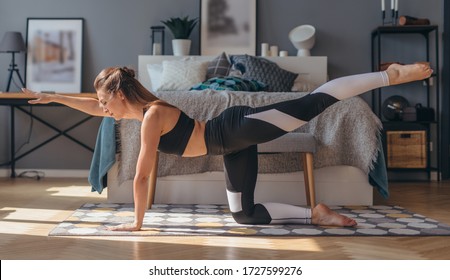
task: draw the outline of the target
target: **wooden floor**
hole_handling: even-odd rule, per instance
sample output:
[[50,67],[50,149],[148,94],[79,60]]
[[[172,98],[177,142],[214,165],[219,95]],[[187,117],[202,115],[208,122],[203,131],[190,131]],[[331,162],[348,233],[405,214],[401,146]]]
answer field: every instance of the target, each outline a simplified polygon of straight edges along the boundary
[[[91,193],[85,179],[42,179],[38,181],[31,179],[18,179],[0,178],[0,256],[1,260],[42,259],[46,260],[53,259],[85,260],[90,259],[195,259],[248,259],[254,260],[263,259],[343,259],[404,259],[408,260],[419,259],[450,259],[450,237],[262,237],[48,237],[48,232],[84,203],[91,202],[96,203],[106,201],[106,194]],[[435,182],[431,183],[390,183],[391,197],[388,201],[375,194],[375,204],[398,205],[448,224],[450,224],[450,182]]]

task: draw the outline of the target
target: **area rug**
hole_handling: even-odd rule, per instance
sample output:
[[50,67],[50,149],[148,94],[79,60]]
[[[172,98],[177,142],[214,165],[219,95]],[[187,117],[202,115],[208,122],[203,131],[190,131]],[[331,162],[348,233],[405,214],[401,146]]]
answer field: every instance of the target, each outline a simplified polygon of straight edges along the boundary
[[353,227],[338,227],[307,225],[242,225],[235,222],[227,206],[221,205],[165,205],[159,204],[153,205],[152,209],[146,212],[142,229],[135,232],[109,231],[108,227],[123,223],[128,223],[134,220],[133,204],[85,204],[50,232],[49,236],[168,236],[172,235],[183,236],[207,236],[211,235],[218,236],[425,236],[450,235],[450,226],[424,216],[410,212],[403,208],[396,206],[384,206],[332,207],[332,209],[357,221],[359,226]]

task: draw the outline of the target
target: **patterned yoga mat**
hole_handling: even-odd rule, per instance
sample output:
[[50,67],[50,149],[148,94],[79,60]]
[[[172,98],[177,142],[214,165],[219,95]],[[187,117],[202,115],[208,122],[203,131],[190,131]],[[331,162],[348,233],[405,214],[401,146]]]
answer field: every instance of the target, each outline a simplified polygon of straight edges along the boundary
[[169,205],[155,204],[151,210],[147,210],[144,220],[144,225],[141,231],[133,232],[108,231],[107,227],[119,224],[132,222],[134,218],[133,204],[85,204],[50,232],[49,236],[145,236],[192,235],[205,236],[209,235],[224,236],[421,236],[450,235],[450,226],[424,216],[410,212],[398,206],[361,206],[331,207],[337,212],[355,219],[359,225],[355,227],[339,227],[304,225],[245,225],[237,224],[232,217],[226,205]]

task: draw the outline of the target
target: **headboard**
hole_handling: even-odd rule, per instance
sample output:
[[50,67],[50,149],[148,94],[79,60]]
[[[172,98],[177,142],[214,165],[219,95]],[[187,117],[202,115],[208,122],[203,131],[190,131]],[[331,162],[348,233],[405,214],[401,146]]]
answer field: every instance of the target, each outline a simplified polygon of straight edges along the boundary
[[[308,81],[317,85],[321,85],[327,81],[327,57],[323,56],[311,56],[305,57],[290,56],[286,57],[264,57],[274,62],[279,66],[284,69],[295,73],[299,73],[303,75],[307,75]],[[152,87],[147,69],[147,64],[160,64],[166,60],[180,60],[186,58],[192,58],[196,60],[213,60],[216,56],[178,56],[156,55],[139,55],[138,60],[138,77],[140,81],[145,87],[149,89]]]

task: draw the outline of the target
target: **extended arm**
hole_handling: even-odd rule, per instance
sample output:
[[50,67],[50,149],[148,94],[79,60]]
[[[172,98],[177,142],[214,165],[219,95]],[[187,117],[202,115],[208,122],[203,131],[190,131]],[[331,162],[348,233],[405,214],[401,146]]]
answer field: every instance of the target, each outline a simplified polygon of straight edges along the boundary
[[54,102],[59,103],[72,108],[83,112],[90,115],[97,116],[108,116],[99,105],[98,100],[94,98],[84,97],[78,97],[56,94],[51,94],[39,93],[26,89],[21,89],[24,93],[35,99],[29,100],[29,104],[45,104]]

